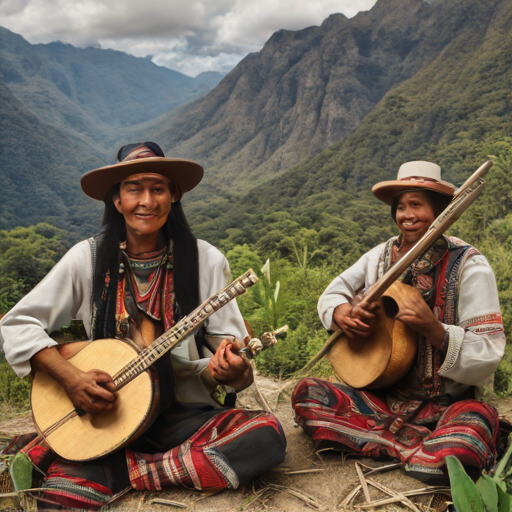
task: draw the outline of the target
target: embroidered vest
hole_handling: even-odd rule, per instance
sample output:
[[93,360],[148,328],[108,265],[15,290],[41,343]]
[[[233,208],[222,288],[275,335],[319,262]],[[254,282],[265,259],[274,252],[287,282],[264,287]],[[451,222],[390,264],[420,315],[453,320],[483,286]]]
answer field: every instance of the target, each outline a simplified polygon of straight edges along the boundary
[[[470,245],[455,237],[442,236],[435,243],[424,255],[417,260],[400,276],[399,280],[405,284],[411,285],[418,289],[438,320],[444,324],[453,325],[458,324],[458,308],[460,275],[465,261],[469,258],[480,253]],[[396,385],[401,394],[417,398],[432,398],[444,395],[444,382],[438,371],[442,365],[446,354],[429,343],[423,336],[419,336],[417,360],[412,372]],[[394,237],[387,242],[379,262],[378,271],[378,277],[382,276],[397,259],[400,237]]]

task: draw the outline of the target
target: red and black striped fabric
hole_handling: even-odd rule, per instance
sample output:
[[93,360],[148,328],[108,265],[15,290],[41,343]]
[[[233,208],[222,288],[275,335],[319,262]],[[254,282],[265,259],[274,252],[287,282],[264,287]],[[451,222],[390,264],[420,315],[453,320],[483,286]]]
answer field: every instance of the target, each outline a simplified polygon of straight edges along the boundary
[[[434,403],[429,403],[410,421],[391,412],[385,401],[371,393],[318,379],[306,378],[299,382],[292,397],[292,404],[295,411],[296,422],[320,445],[327,444],[349,454],[377,459],[397,459],[405,464],[405,470],[418,479],[432,483],[447,479],[444,459],[448,454],[458,457],[465,466],[479,472],[483,469],[489,469],[495,461],[497,437],[499,433],[498,415],[494,408],[480,401],[469,399],[456,402],[446,409],[437,423],[438,413]],[[433,423],[429,423],[425,414],[432,414]],[[433,425],[431,430],[424,424]]]

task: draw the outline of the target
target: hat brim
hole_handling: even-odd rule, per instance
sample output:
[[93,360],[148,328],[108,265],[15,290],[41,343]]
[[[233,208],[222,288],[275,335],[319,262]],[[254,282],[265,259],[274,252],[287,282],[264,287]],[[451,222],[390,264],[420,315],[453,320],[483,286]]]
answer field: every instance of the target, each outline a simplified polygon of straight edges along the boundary
[[441,181],[428,180],[421,178],[409,178],[402,180],[397,180],[381,182],[374,185],[372,189],[373,195],[386,204],[391,206],[396,195],[414,188],[429,190],[440,193],[449,197],[453,197],[457,188],[449,182]]
[[175,183],[179,190],[179,197],[173,199],[176,203],[181,198],[182,194],[191,190],[197,186],[203,178],[204,170],[202,166],[192,160],[157,157],[148,157],[122,162],[90,171],[83,175],[80,181],[82,189],[86,195],[94,199],[103,201],[111,187],[133,174],[146,173],[154,173],[163,175]]

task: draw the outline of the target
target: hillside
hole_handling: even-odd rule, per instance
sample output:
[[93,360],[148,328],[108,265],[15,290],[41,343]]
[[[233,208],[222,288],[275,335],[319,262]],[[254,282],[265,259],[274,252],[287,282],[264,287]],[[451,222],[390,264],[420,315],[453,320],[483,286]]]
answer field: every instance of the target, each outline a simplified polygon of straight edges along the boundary
[[[498,2],[472,2],[486,7],[492,14],[490,21],[481,23],[479,32],[464,32],[447,45],[436,59],[413,77],[392,89],[352,134],[339,143],[331,146],[318,155],[302,163],[237,200],[226,201],[219,199],[216,208],[203,211],[200,206],[192,209],[197,222],[201,222],[200,233],[215,243],[225,239],[230,228],[244,230],[240,241],[255,242],[260,238],[265,219],[274,212],[285,212],[299,224],[319,230],[326,226],[331,215],[344,218],[349,217],[359,224],[366,215],[358,210],[380,209],[380,204],[370,193],[371,186],[377,181],[394,178],[400,164],[407,160],[428,159],[436,161],[443,167],[446,178],[460,184],[490,151],[506,153],[510,140],[512,121],[510,76],[512,71],[512,1],[504,0]],[[389,225],[389,217],[368,219],[374,225]],[[507,203],[500,208],[501,217],[507,214]],[[503,193],[510,193],[508,180],[503,186]]]
[[219,73],[203,73],[193,78],[154,64],[150,60],[137,58],[121,52],[91,48],[80,49],[61,42],[33,45],[18,35],[0,26],[0,175],[2,179],[0,211],[0,229],[31,225],[52,217],[57,225],[72,233],[71,241],[97,231],[102,206],[87,199],[80,189],[79,178],[84,172],[113,162],[120,129],[156,117],[179,104],[205,93],[217,84],[223,76]]
[[[274,322],[264,300],[259,302],[263,311],[257,309],[250,298],[241,300],[244,316],[258,333],[267,325],[289,324],[292,331],[287,340],[268,357],[264,354],[258,363],[259,367],[275,375],[291,373],[304,365],[320,348],[325,340],[325,333],[316,316],[316,299],[333,278],[351,265],[366,251],[397,233],[388,208],[373,197],[370,191],[375,182],[395,178],[399,165],[406,161],[424,159],[440,163],[445,179],[460,185],[483,162],[492,157],[494,164],[487,177],[484,192],[449,232],[475,245],[488,260],[496,276],[505,331],[509,340],[512,328],[512,126],[512,1],[487,2],[493,18],[480,31],[457,38],[431,63],[409,80],[392,89],[352,134],[345,139],[239,198],[215,196],[207,202],[190,203],[187,212],[197,235],[222,248],[237,273],[250,267],[258,269],[268,257],[272,263],[272,286],[265,285],[265,297],[272,306],[272,287],[280,283],[280,296],[276,306],[278,320]],[[512,396],[512,346],[508,345],[502,362],[495,375],[494,391],[506,396]]]
[[[440,163],[445,179],[460,185],[481,164],[491,156],[495,163],[486,179],[487,185],[482,195],[451,229],[451,233],[474,244],[488,259],[496,274],[506,333],[512,329],[512,170],[512,98],[510,77],[512,73],[512,1],[502,0],[496,4],[489,26],[479,34],[467,35],[454,41],[429,65],[412,78],[390,91],[350,136],[271,181],[254,189],[240,198],[215,198],[207,204],[192,204],[188,212],[197,235],[221,247],[235,261],[250,250],[259,255],[262,261],[269,257],[276,262],[286,260],[290,266],[288,274],[276,272],[273,279],[280,279],[282,288],[295,286],[295,297],[302,297],[313,292],[311,277],[306,282],[307,291],[302,291],[301,281],[309,271],[324,286],[338,273],[352,264],[366,251],[396,233],[388,208],[373,197],[370,191],[375,182],[394,178],[400,164],[410,160],[424,159]],[[512,352],[502,365],[497,375],[496,390],[512,393]],[[282,300],[283,317],[288,322],[285,312],[294,307]],[[301,331],[302,339],[312,339],[311,331]],[[313,299],[308,308],[315,308]]]
[[42,122],[14,97],[6,85],[0,79],[0,108],[2,119],[0,126],[1,195],[0,208],[0,229],[10,229],[16,226],[25,226],[35,224],[51,217],[54,224],[65,229],[71,233],[70,240],[92,235],[91,226],[98,226],[101,213],[100,205],[86,197],[81,191],[78,178],[86,171],[101,166],[108,156],[62,130]]
[[179,105],[205,93],[217,84],[222,75],[215,73],[200,75],[194,78],[155,64],[148,59],[138,58],[119,51],[98,49],[90,47],[81,49],[59,42],[32,45],[19,35],[0,27],[0,75],[13,94],[44,122],[63,127],[79,135],[84,135],[100,143],[116,134],[113,130],[147,121],[161,115]]
[[[341,14],[331,15],[322,25],[295,32],[279,31],[272,36],[260,52],[248,56],[208,94],[155,119],[134,125],[162,113],[184,95],[213,86],[221,77],[219,73],[202,73],[193,79],[121,52],[91,48],[79,49],[60,43],[33,46],[18,35],[0,27],[0,72],[9,90],[17,100],[15,111],[24,113],[14,131],[28,130],[19,138],[31,146],[32,122],[22,121],[29,111],[34,117],[34,127],[48,126],[59,144],[70,138],[105,164],[113,162],[114,149],[130,140],[153,139],[160,143],[168,155],[196,158],[206,166],[206,180],[184,201],[203,231],[215,241],[226,237],[225,227],[231,225],[216,208],[219,203],[224,208],[225,200],[275,178],[299,162],[352,133],[363,120],[387,115],[386,108],[371,112],[387,92],[411,77],[422,76],[416,83],[420,90],[432,82],[431,73],[437,73],[436,80],[444,84],[455,68],[440,57],[451,54],[460,63],[478,47],[487,32],[497,4],[491,0],[455,0],[427,3],[420,0],[379,0],[372,10],[347,19]],[[325,171],[323,165],[310,171],[310,164],[300,165],[269,190],[256,188],[245,203],[253,206],[255,196],[262,194],[273,201],[271,209],[288,208],[276,194],[283,185],[293,194],[309,179],[317,189],[318,182],[338,184],[339,178]],[[11,227],[42,221],[44,217],[18,210],[14,195],[8,194],[2,208],[9,213],[2,220],[2,226]],[[2,172],[10,176],[16,190],[17,168],[25,162],[1,158]],[[400,127],[394,126],[376,135],[385,148]],[[11,133],[17,115],[12,109],[1,126],[5,133]],[[82,200],[80,190],[76,187],[63,194],[73,206]],[[57,181],[56,193],[61,199],[49,202],[58,210],[63,193],[59,184],[68,182],[70,176],[61,176]],[[356,160],[352,141],[344,156],[343,167]],[[32,189],[34,211],[47,212],[46,206],[38,204],[38,192]],[[358,161],[368,175],[370,160]],[[50,171],[57,176],[61,167],[55,164]],[[97,226],[95,220],[84,230],[93,231]],[[330,146],[327,155],[338,151],[337,146]],[[250,213],[259,213],[259,206],[254,205]],[[48,167],[38,164],[42,172],[48,172]],[[427,140],[428,132],[416,135]],[[30,189],[32,182],[21,185]],[[80,222],[85,226],[89,217]]]
[[260,52],[249,55],[206,96],[141,127],[137,132],[158,139],[167,150],[175,155],[197,159],[208,166],[207,184],[217,190],[242,191],[267,180],[346,137],[393,87],[412,77],[434,61],[443,51],[458,47],[461,40],[468,40],[469,50],[485,34],[494,12],[495,1],[455,0],[440,2],[425,2],[421,0],[381,0],[369,11],[360,13],[350,20],[341,14],[333,14],[320,25],[295,32],[280,30],[271,37]]

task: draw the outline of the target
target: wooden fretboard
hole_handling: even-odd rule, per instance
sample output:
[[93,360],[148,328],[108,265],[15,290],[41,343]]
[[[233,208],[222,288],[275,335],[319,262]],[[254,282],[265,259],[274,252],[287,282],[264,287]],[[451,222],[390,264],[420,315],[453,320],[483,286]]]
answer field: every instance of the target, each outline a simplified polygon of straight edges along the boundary
[[208,299],[187,316],[183,318],[170,329],[158,338],[150,345],[141,351],[137,357],[119,371],[113,378],[116,390],[121,388],[139,375],[193,331],[212,314],[221,308],[233,299],[242,294],[251,286],[259,280],[254,272],[250,269],[222,290]]

